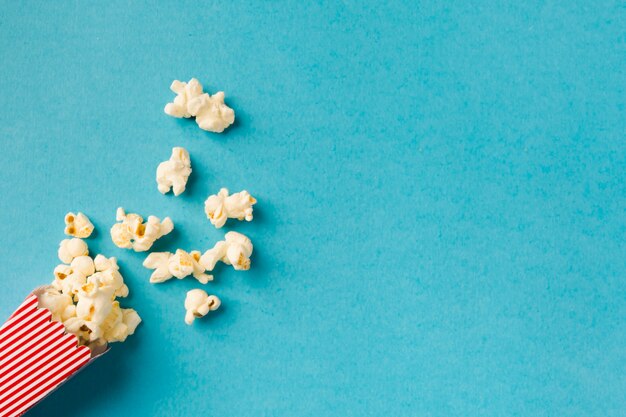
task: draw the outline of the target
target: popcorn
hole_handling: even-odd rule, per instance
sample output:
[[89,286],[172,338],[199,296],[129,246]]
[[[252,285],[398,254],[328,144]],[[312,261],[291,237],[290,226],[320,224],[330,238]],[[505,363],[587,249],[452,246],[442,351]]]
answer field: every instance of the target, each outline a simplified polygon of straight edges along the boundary
[[205,270],[212,271],[219,260],[228,265],[232,265],[235,270],[248,270],[250,267],[250,259],[253,249],[253,245],[249,238],[239,233],[231,231],[225,234],[225,241],[217,242],[213,248],[206,251],[200,258],[199,263]]
[[47,287],[38,297],[38,307],[48,309],[52,314],[52,318],[53,320],[62,322],[74,316],[75,316],[75,307],[71,296],[63,293],[52,287]]
[[184,304],[186,311],[185,320],[186,324],[190,325],[194,322],[195,318],[199,318],[205,316],[210,311],[217,310],[221,304],[220,300],[217,296],[211,295],[210,296],[203,290],[199,289],[195,289],[188,292]]
[[147,269],[155,269],[150,278],[150,283],[160,283],[168,280],[174,277],[178,279],[182,279],[190,275],[197,279],[200,283],[205,284],[209,281],[213,280],[213,276],[205,273],[206,269],[199,264],[200,256],[200,251],[192,251],[188,253],[184,250],[178,249],[174,254],[167,252],[155,252],[150,254],[145,260],[143,264]]
[[82,275],[87,276],[94,274],[95,268],[94,262],[91,257],[87,256],[80,256],[73,259],[70,265],[72,271],[81,273]]
[[111,311],[102,325],[102,330],[103,338],[108,342],[124,342],[128,336],[134,334],[134,332],[141,320],[135,310],[131,309],[121,309],[118,302],[114,300]]
[[131,248],[138,252],[147,251],[153,244],[156,240],[169,233],[173,230],[174,224],[168,216],[162,220],[154,216],[149,216],[147,222],[143,224],[143,218],[137,214],[126,214],[123,208],[119,207],[117,211],[116,220],[122,222],[114,224],[110,231],[111,237],[115,245],[121,248]]
[[179,118],[188,118],[193,115],[188,110],[188,102],[193,99],[199,96],[203,93],[203,88],[197,79],[193,78],[187,83],[177,80],[173,81],[170,87],[171,91],[177,94],[173,102],[166,105],[164,109],[165,113],[171,116]]
[[156,174],[156,179],[158,186],[158,190],[164,195],[173,188],[173,192],[176,197],[185,191],[187,180],[192,171],[189,153],[183,147],[173,147],[170,159],[159,164]]
[[203,88],[197,79],[193,78],[187,83],[176,80],[171,84],[170,89],[177,95],[173,102],[166,105],[164,110],[166,114],[179,118],[188,118],[194,116],[196,117],[196,122],[201,129],[213,132],[220,133],[234,122],[235,116],[233,110],[224,104],[224,92],[218,92],[212,96],[203,92]]
[[241,221],[242,220],[251,221],[253,218],[253,206],[257,200],[251,196],[246,190],[230,195],[228,189],[222,188],[217,195],[210,195],[205,202],[205,212],[207,217],[216,228],[221,228],[225,223],[228,218],[236,218]]
[[71,212],[66,214],[65,219],[65,234],[78,238],[85,238],[89,237],[92,233],[94,229],[93,225],[86,215],[82,213],[75,214]]
[[[81,345],[86,345],[93,349],[111,342],[123,341],[132,334],[142,320],[134,309],[122,309],[115,297],[126,297],[130,291],[125,284],[115,257],[108,258],[99,254],[93,259],[88,256],[89,251],[85,242],[80,239],[67,239],[60,243],[59,256],[65,264],[58,265],[54,271],[54,282],[38,292],[39,307],[47,308],[52,314],[52,319],[64,323],[66,331],[76,335]],[[136,221],[138,226],[142,226],[142,219],[136,215],[129,215],[132,221]]]
[[76,238],[71,239],[64,239],[60,244],[58,252],[58,256],[61,261],[67,264],[71,263],[74,258],[79,256],[88,255],[89,253],[87,245],[83,240]]
[[188,109],[191,114],[196,117],[196,122],[201,129],[212,132],[221,133],[234,122],[235,118],[234,111],[224,103],[225,93],[220,91],[212,96],[206,93],[199,96],[193,99],[188,102]]

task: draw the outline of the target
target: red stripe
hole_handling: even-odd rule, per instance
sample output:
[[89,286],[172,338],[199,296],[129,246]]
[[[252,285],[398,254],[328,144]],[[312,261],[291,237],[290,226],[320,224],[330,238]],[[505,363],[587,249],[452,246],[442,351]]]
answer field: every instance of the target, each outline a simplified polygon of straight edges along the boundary
[[[52,314],[46,309],[38,310],[34,315],[28,317],[28,319],[24,321],[21,321],[19,326],[14,328],[14,329],[6,334],[3,338],[4,340],[0,339],[0,345],[5,344],[19,336],[23,333],[25,329],[29,327],[32,324],[42,321],[49,320]],[[0,354],[0,360],[4,355]]]
[[25,406],[29,406],[31,401],[38,398],[36,397],[51,390],[62,381],[68,377],[87,362],[89,358],[85,357],[66,371],[58,374],[55,378],[54,374],[45,381],[50,381],[44,386],[36,390],[17,397],[0,409],[7,417],[17,415],[15,414],[26,410]]
[[70,346],[66,346],[56,353],[54,357],[44,358],[39,362],[40,367],[36,367],[29,372],[5,385],[0,390],[0,402],[6,400],[9,392],[13,391],[12,395],[21,390],[30,386],[34,387],[44,375],[52,370],[57,368],[64,362],[77,354],[76,350]]
[[[24,349],[27,347],[32,350],[33,346],[30,346],[36,344],[40,341],[40,336],[46,332],[46,339],[51,334],[57,333],[60,336],[64,330],[64,326],[60,323],[56,322],[49,322],[44,325],[40,327],[32,337],[28,338],[24,338],[21,342],[17,343],[10,349],[0,355],[0,361],[7,359],[14,353]],[[10,361],[16,360],[15,358],[11,358]],[[20,351],[20,355],[24,354]]]
[[55,321],[50,321],[51,313],[45,308],[38,309],[38,298],[33,295],[23,302],[0,329],[0,361],[4,363],[0,371],[0,416],[5,417],[22,415],[32,406],[91,359],[91,353],[88,347],[78,346],[78,340],[74,334],[65,334],[65,326]]
[[38,303],[38,299],[37,296],[33,295],[29,297],[28,297],[9,318],[7,321],[11,320],[13,318],[18,315],[25,310],[33,307]]
[[3,333],[15,323],[15,318],[26,311],[31,310],[36,311],[37,297],[33,296],[26,300],[9,318],[4,325],[0,329],[0,338]]
[[[0,372],[0,382],[9,374],[15,371],[18,371],[10,377],[13,378],[23,372],[22,366],[27,369],[31,366],[30,362],[38,360],[41,357],[47,355],[52,351],[65,343],[76,345],[76,340],[56,338],[53,334],[52,337],[48,336],[48,338],[42,338],[38,345],[33,347],[39,351],[39,353],[30,356],[26,355],[22,355],[19,360],[14,363],[12,360],[10,367],[3,367],[6,369],[2,372]],[[48,339],[52,340],[42,349],[39,349],[42,343]]]

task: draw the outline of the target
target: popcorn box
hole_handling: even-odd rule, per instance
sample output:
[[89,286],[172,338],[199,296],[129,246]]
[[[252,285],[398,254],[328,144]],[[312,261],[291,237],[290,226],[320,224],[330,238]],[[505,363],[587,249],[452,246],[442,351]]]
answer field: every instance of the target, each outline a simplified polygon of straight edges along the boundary
[[109,350],[106,345],[93,353],[87,346],[78,346],[78,338],[74,335],[66,332],[62,323],[52,320],[50,310],[38,307],[38,290],[35,290],[17,309],[0,328],[0,417],[14,417],[22,415],[84,367]]

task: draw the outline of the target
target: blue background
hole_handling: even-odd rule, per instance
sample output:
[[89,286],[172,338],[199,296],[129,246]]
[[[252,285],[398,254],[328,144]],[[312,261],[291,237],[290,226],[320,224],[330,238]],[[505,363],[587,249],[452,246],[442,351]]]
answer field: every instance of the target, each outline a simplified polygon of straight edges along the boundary
[[[0,8],[0,177],[1,317],[7,317],[33,287],[51,281],[66,211],[84,211],[99,230],[89,242],[92,252],[117,257],[132,294],[124,303],[137,309],[145,320],[134,336],[110,351],[37,407],[30,416],[467,416],[625,416],[626,386],[626,145],[626,9],[621,1],[549,1],[367,2],[199,2],[140,3],[3,2]],[[189,327],[183,323],[185,292],[201,286],[192,279],[151,286],[143,255],[114,247],[108,234],[118,206],[146,215],[172,216],[177,230],[157,243],[155,250],[208,249],[230,229],[246,233],[254,242],[253,269],[245,274],[221,267],[207,289],[223,298],[223,309]],[[168,84],[196,76],[210,93],[224,89],[238,120],[224,135],[202,132],[193,121],[169,118],[162,109],[173,97]],[[203,199],[225,186],[236,192],[245,188],[258,198],[254,221],[215,230],[203,213]],[[179,198],[158,194],[154,177],[157,164],[168,157],[172,146],[185,146],[192,155],[193,172],[187,191]]]

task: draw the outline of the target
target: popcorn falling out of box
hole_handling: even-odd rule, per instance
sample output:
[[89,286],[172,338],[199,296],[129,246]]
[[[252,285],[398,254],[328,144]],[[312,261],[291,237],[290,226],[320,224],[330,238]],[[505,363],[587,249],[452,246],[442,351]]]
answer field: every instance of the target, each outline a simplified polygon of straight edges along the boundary
[[78,346],[78,338],[74,335],[66,332],[63,324],[51,319],[52,313],[45,308],[38,308],[38,296],[33,292],[0,328],[0,417],[19,417],[86,365],[107,351],[107,347],[92,352],[87,346]]

